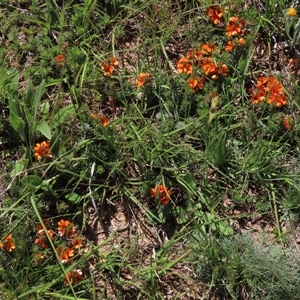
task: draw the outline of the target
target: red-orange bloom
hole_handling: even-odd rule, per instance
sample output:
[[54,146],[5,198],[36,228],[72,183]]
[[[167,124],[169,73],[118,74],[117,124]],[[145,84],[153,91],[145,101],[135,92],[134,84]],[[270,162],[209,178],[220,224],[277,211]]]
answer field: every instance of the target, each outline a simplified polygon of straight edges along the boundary
[[188,83],[189,87],[194,91],[192,92],[196,92],[199,90],[197,89],[202,89],[204,88],[205,78],[203,77],[199,78],[190,78],[188,81]]
[[100,64],[102,71],[103,69],[104,75],[105,76],[110,76],[112,75],[114,71],[114,67],[112,65],[105,63],[107,62],[103,62]]
[[119,64],[119,62],[116,57],[113,57],[109,59],[110,65],[114,66],[112,67],[117,67]]
[[200,53],[205,56],[209,55],[214,51],[216,50],[216,46],[214,45],[205,44],[201,46]]
[[91,114],[92,118],[97,119],[98,117],[104,127],[107,127],[109,124],[108,118],[106,116],[102,115],[95,114]]
[[62,220],[58,222],[59,227],[58,228],[58,232],[59,236],[63,236],[65,235],[69,238],[73,238],[75,235],[75,228],[72,222],[71,222],[67,220],[66,221]]
[[67,262],[70,258],[74,256],[74,250],[69,248],[65,248],[65,250],[62,246],[58,246],[56,249],[57,254],[61,261],[63,263]]
[[257,81],[256,88],[255,90],[251,89],[251,94],[252,94],[251,98],[253,104],[257,104],[260,102],[266,101],[269,104],[273,104],[278,107],[279,107],[283,106],[287,104],[287,99],[283,89],[283,87],[281,83],[277,81],[275,77],[269,77],[261,76]]
[[113,57],[111,58],[110,58],[108,63],[106,62],[102,62],[101,61],[100,66],[104,73],[104,76],[110,76],[114,73],[115,67],[116,67],[120,64],[119,63],[117,59],[118,58]]
[[75,237],[72,242],[72,247],[75,249],[80,249],[78,248],[82,247],[83,243],[82,239],[79,237]]
[[228,41],[227,45],[225,47],[225,51],[230,51],[234,48],[234,44],[233,41]]
[[193,69],[193,64],[191,60],[186,57],[182,57],[177,64],[177,69],[179,73],[182,73],[191,74]]
[[290,117],[286,116],[286,118],[285,116],[282,122],[282,125],[285,129],[290,131],[294,131],[294,126],[292,125],[293,123],[293,119]]
[[137,79],[136,86],[137,84],[137,88],[138,88],[142,87],[145,83],[149,81],[151,77],[151,74],[149,73],[140,73]]
[[164,206],[168,204],[170,200],[170,195],[172,194],[172,190],[167,188],[163,185],[162,184],[156,187],[157,188],[152,188],[150,189],[150,193],[152,197],[157,197],[162,205],[164,205]]
[[3,242],[0,242],[0,248],[4,248],[9,252],[11,252],[16,248],[13,240],[12,234],[9,234],[9,235],[5,237]]
[[[44,249],[48,247],[48,238],[43,229],[41,231],[40,229],[37,235],[37,238],[35,240],[35,244],[40,245],[43,249],[44,247]],[[51,239],[53,238],[53,234],[54,234],[52,230],[47,230],[48,234]]]
[[210,17],[211,21],[215,24],[219,24],[223,15],[223,10],[218,6],[212,6],[208,8],[206,14]]
[[50,143],[49,141],[45,141],[41,143],[37,143],[35,147],[34,148],[35,153],[34,154],[37,160],[39,160],[43,157],[52,157],[52,153],[50,149]]
[[69,283],[74,284],[76,284],[83,280],[82,271],[79,269],[75,269],[67,273],[65,278],[64,283],[67,285],[69,285]]
[[245,25],[245,21],[241,19],[238,17],[231,17],[229,20],[229,21],[226,28],[226,35],[230,37],[231,36],[243,35],[244,33],[243,29]]
[[59,64],[63,64],[65,60],[63,55],[59,54],[55,57],[56,62]]

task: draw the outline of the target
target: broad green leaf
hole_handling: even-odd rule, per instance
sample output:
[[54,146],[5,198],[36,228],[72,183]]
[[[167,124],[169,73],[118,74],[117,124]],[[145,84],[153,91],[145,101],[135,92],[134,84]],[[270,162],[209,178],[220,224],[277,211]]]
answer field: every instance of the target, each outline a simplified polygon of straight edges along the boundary
[[36,120],[38,108],[41,102],[41,100],[45,84],[45,80],[42,80],[42,81],[36,89],[33,100],[32,107],[32,114],[35,118]]
[[37,131],[38,131],[44,135],[47,139],[51,140],[51,131],[49,125],[45,122],[42,123],[37,126]]
[[19,99],[14,99],[14,97],[10,97],[9,100],[9,109],[10,113],[13,113],[19,117],[21,117],[21,115]]
[[[34,87],[31,80],[29,80],[27,86],[27,91],[26,95],[25,100],[26,105],[29,110],[32,110],[34,94]],[[32,114],[32,111],[31,112]]]
[[60,143],[59,136],[58,132],[55,132],[52,137],[50,142],[51,146],[51,150],[54,155],[57,156],[58,156],[59,152]]
[[229,236],[229,235],[233,235],[234,231],[233,230],[226,222],[222,221],[220,223],[219,221],[217,228],[218,226],[218,229],[220,232],[221,233],[224,235]]
[[24,132],[25,126],[24,121],[19,117],[12,111],[11,111],[9,116],[10,122],[12,126],[18,134],[21,139],[25,142],[26,141],[25,130]]
[[65,196],[66,200],[75,204],[76,203],[80,202],[81,198],[80,195],[76,194],[78,193],[73,192],[69,194],[68,194]]
[[27,164],[27,161],[23,160],[22,160],[18,162],[17,162],[15,166],[10,175],[11,178],[13,178],[17,176],[18,174],[24,170]]
[[24,106],[23,108],[24,108],[25,115],[30,128],[31,133],[34,129],[35,121],[28,108],[29,107]]
[[26,176],[21,179],[21,183],[28,187],[32,189],[34,189],[41,185],[42,181],[43,180],[39,177],[35,175],[28,175]]
[[40,111],[42,116],[48,116],[50,108],[50,106],[49,101],[47,101],[43,102],[40,106]]
[[75,110],[75,106],[71,104],[65,107],[64,107],[57,112],[54,116],[50,123],[50,128],[53,129],[67,120],[70,116],[74,114]]

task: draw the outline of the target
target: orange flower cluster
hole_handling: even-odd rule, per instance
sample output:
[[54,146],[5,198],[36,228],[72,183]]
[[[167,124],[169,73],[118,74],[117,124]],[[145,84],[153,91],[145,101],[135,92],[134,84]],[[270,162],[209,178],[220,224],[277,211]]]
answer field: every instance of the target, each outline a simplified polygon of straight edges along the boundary
[[92,118],[97,119],[99,118],[100,121],[104,127],[107,127],[109,124],[108,118],[105,116],[101,114],[100,115],[98,114],[91,114]]
[[114,72],[115,68],[119,65],[117,58],[113,57],[109,59],[109,62],[102,62],[101,61],[100,66],[104,73],[104,76],[111,76]]
[[283,106],[287,104],[287,99],[285,94],[283,90],[283,87],[281,83],[277,81],[275,77],[267,77],[263,76],[258,79],[255,90],[251,89],[250,88],[250,92],[252,95],[251,100],[252,98],[252,103],[257,105],[258,104],[265,101],[269,104],[273,104],[277,107],[279,107]]
[[287,116],[283,118],[282,124],[283,128],[289,131],[294,131],[293,119],[291,117]]
[[165,206],[166,205],[169,203],[170,199],[170,195],[172,194],[172,190],[165,187],[165,186],[161,184],[155,188],[151,188],[150,192],[152,197],[154,197],[158,198],[161,204]]
[[225,47],[225,51],[230,51],[236,46],[240,46],[245,44],[245,39],[241,37],[237,37],[239,36],[244,34],[244,30],[243,29],[245,25],[245,21],[236,16],[234,17],[230,17],[229,21],[226,28],[226,35],[229,37],[236,37],[234,40],[229,40],[226,46]]
[[203,89],[204,87],[205,79],[204,77],[198,78],[193,78],[193,77],[189,79],[188,82],[189,87],[191,88],[193,92],[197,92],[198,90],[199,89]]
[[228,41],[227,45],[225,47],[225,51],[230,51],[237,46],[240,46],[245,44],[245,39],[243,38],[236,38],[236,39],[232,41],[233,40]]
[[245,21],[241,19],[237,16],[233,16],[235,17],[230,17],[226,29],[226,35],[230,37],[241,35],[245,34],[244,33],[243,29],[245,25]]
[[9,252],[11,252],[16,248],[13,240],[12,234],[10,234],[4,238],[3,242],[0,242],[0,247],[1,249],[4,248]]
[[71,271],[66,274],[65,281],[64,281],[66,285],[69,285],[69,283],[73,284],[77,284],[79,282],[83,280],[82,271],[79,269],[75,269]]
[[223,15],[223,11],[221,7],[217,6],[212,6],[208,8],[206,12],[207,16],[209,16],[211,20],[215,25],[220,23],[221,19]]
[[[186,57],[181,58],[177,64],[177,69],[179,73],[185,73],[189,75],[193,73],[193,67],[196,66],[201,67],[204,74],[212,79],[217,80],[220,76],[224,76],[227,74],[228,68],[223,62],[218,64],[210,57],[214,52],[217,53],[219,52],[215,45],[205,44],[200,47],[200,48],[195,50],[191,48],[188,52]],[[188,85],[195,91],[194,87],[198,86],[197,90],[198,89],[202,89],[204,86],[204,80],[202,79],[196,83],[195,78],[192,77],[188,82]]]
[[45,141],[41,143],[37,143],[35,147],[34,148],[34,154],[37,160],[39,160],[43,157],[50,158],[52,157],[52,153],[50,149],[50,143],[49,141]]
[[[70,258],[74,256],[75,251],[82,247],[83,243],[82,239],[76,235],[76,230],[72,222],[68,220],[60,220],[58,223],[58,227],[56,236],[63,237],[67,240],[67,246],[60,246],[56,247],[57,256],[58,256],[62,263],[67,262]],[[36,228],[37,232],[37,237],[34,243],[44,249],[48,248],[48,238],[43,227],[40,223]],[[45,257],[43,253],[39,253],[35,255],[37,261],[36,263],[40,262]],[[47,230],[50,239],[52,239],[54,235],[54,231],[50,230]],[[46,220],[44,221],[45,227],[50,223]]]
[[140,88],[141,87],[150,80],[151,76],[151,74],[149,73],[140,73],[137,79],[136,86],[137,84],[137,88]]
[[[41,224],[39,224],[36,229],[37,231],[37,238],[35,240],[35,244],[39,245],[44,249],[48,247],[48,238]],[[51,230],[47,230],[47,233],[52,240],[54,232]],[[45,225],[46,227],[48,223],[48,221],[47,220],[44,221]]]

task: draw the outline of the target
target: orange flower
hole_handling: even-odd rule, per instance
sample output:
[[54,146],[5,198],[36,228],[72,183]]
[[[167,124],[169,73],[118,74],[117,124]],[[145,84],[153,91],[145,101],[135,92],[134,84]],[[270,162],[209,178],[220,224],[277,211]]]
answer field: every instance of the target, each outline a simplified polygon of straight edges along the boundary
[[72,247],[76,249],[78,249],[78,248],[82,247],[83,243],[81,238],[77,237],[75,237],[72,243]]
[[233,41],[228,41],[227,45],[225,47],[225,51],[231,51],[233,49],[234,45]]
[[177,64],[177,69],[179,73],[182,73],[191,74],[193,69],[193,65],[191,60],[190,60],[186,57],[182,57]]
[[205,44],[201,46],[200,53],[203,55],[209,55],[214,51],[216,50],[216,46],[214,45]]
[[43,157],[48,157],[48,158],[52,157],[52,153],[50,149],[50,143],[49,141],[45,141],[41,143],[37,143],[35,147],[34,148],[35,153],[34,154],[37,160],[39,160]]
[[168,189],[163,185],[162,184],[156,187],[157,188],[152,188],[150,189],[150,193],[152,197],[157,197],[162,205],[164,205],[164,206],[168,204],[170,200],[170,195],[172,194],[172,190],[170,189]]
[[230,37],[231,36],[243,35],[244,33],[243,28],[245,25],[245,21],[241,19],[238,17],[230,17],[229,21],[226,28],[226,35]]
[[104,72],[104,76],[110,76],[114,73],[115,67],[116,67],[120,64],[119,63],[117,59],[118,58],[113,57],[109,59],[109,63],[105,62],[101,62],[100,65],[101,68]]
[[9,235],[5,237],[3,242],[0,242],[0,248],[4,248],[5,247],[8,252],[11,252],[16,248],[12,237],[12,234],[9,234]]
[[65,60],[63,55],[59,54],[55,57],[56,62],[59,64],[63,64]]
[[109,59],[110,65],[114,66],[112,67],[116,67],[120,64],[119,63],[116,57],[113,57]]
[[69,283],[74,284],[76,284],[83,280],[82,271],[79,269],[75,269],[67,273],[65,278],[64,283],[67,285],[69,285]]
[[[43,249],[44,247],[44,249],[48,247],[48,238],[44,231],[45,230],[40,230],[38,233],[37,238],[35,240],[35,244],[40,245]],[[51,239],[53,238],[53,234],[54,234],[52,230],[47,230],[48,234]]]
[[91,114],[92,118],[96,119],[99,118],[103,126],[106,127],[109,125],[109,122],[107,117],[103,115]]
[[64,236],[66,234],[67,237],[69,238],[73,238],[75,235],[75,229],[74,224],[67,220],[66,221],[62,220],[58,222],[59,227],[58,228],[58,235],[60,236]]
[[297,63],[297,59],[293,58],[292,58],[290,59],[289,60],[288,67],[292,68],[296,68],[295,67]]
[[189,87],[194,91],[192,92],[197,92],[198,89],[202,89],[204,88],[205,78],[203,77],[199,78],[201,79],[197,78],[190,78],[188,81],[188,83]]
[[202,56],[201,50],[199,50],[189,49],[187,53],[186,59],[187,58],[189,60],[197,60],[201,59],[201,54]]
[[262,76],[257,80],[256,89],[256,90],[251,89],[251,95],[252,103],[257,105],[260,102],[262,102],[266,100],[267,104],[273,104],[278,107],[279,107],[283,106],[287,104],[287,99],[285,94],[283,88],[282,84],[277,81],[275,77],[268,77]]
[[290,117],[286,116],[286,118],[285,116],[282,122],[282,125],[285,129],[290,131],[294,131],[294,126],[292,125],[293,121],[294,120]]
[[139,77],[138,75],[137,84],[136,82],[137,88],[143,87],[142,86],[151,78],[151,74],[149,73],[140,73]]
[[62,246],[58,246],[56,249],[57,254],[61,261],[63,263],[67,262],[70,258],[74,256],[74,250],[69,248],[62,249],[64,248]]
[[237,40],[237,44],[240,45],[244,45],[245,43],[245,39],[244,38],[240,38]]
[[112,75],[114,71],[114,67],[112,65],[105,63],[107,62],[102,62],[100,65],[101,68],[104,72],[104,76],[110,76]]
[[206,14],[210,17],[211,21],[215,24],[219,24],[221,19],[223,15],[223,10],[218,6],[212,6],[208,8]]

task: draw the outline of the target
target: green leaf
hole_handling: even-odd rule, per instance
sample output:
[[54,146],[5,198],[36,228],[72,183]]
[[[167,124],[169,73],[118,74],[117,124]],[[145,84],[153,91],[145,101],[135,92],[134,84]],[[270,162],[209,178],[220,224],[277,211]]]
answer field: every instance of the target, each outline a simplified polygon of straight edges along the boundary
[[36,120],[38,108],[41,102],[41,100],[45,84],[45,80],[42,80],[42,81],[37,88],[34,95],[32,106],[32,114]]
[[69,194],[68,194],[65,196],[66,200],[75,204],[76,203],[80,202],[81,200],[80,194],[79,196],[77,193],[73,192]]
[[180,224],[186,223],[190,218],[186,208],[183,208],[178,206],[173,208],[177,223]]
[[41,185],[42,181],[43,180],[39,177],[35,175],[30,175],[26,176],[21,179],[21,183],[28,187],[32,189],[34,189]]
[[34,87],[30,79],[28,82],[27,91],[25,99],[25,102],[28,109],[32,109],[33,104],[34,92]]
[[49,101],[45,101],[47,102],[43,102],[40,106],[40,111],[42,116],[48,116],[50,108],[50,106]]
[[15,166],[10,175],[11,178],[14,178],[15,177],[24,170],[28,162],[27,160],[22,160],[18,162],[17,162]]
[[51,149],[52,153],[56,156],[58,156],[59,152],[60,142],[59,138],[59,134],[56,132],[55,132],[52,137],[50,143],[51,145]]
[[71,104],[65,107],[64,107],[57,112],[54,116],[50,123],[50,128],[53,129],[64,122],[72,115],[75,113],[75,106]]
[[23,120],[19,117],[12,111],[10,111],[10,117],[9,115],[10,122],[12,126],[24,143],[26,141],[25,130],[24,132],[25,126],[25,124]]
[[44,135],[47,139],[51,140],[51,131],[49,125],[45,122],[42,123],[37,126],[37,131],[38,131]]
[[233,235],[234,233],[233,229],[226,223],[226,222],[222,221],[218,223],[218,229],[220,232],[221,233],[226,236]]

